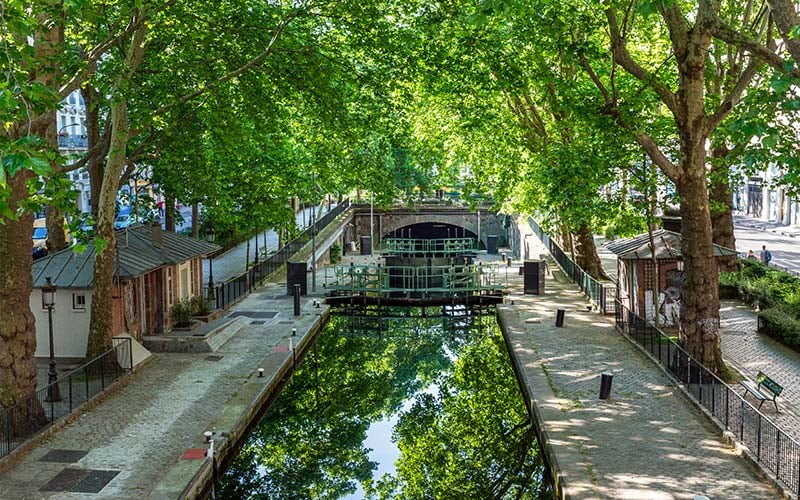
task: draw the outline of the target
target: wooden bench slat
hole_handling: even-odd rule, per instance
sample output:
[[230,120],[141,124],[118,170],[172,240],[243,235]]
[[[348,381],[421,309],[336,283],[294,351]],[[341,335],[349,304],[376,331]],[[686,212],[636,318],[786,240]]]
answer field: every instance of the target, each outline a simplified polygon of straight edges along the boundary
[[760,370],[757,375],[755,383],[749,380],[743,380],[739,382],[751,395],[760,400],[759,410],[764,401],[770,400],[774,403],[777,411],[778,409],[776,398],[781,394],[783,387],[762,372]]

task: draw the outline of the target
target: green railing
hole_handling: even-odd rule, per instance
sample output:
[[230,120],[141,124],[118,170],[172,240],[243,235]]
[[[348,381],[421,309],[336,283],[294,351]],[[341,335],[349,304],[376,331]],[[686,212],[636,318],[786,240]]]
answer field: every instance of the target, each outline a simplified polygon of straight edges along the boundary
[[460,255],[471,252],[479,252],[477,241],[473,238],[453,238],[431,239],[393,238],[385,238],[382,244],[381,250],[383,253],[408,255],[413,256],[431,256],[433,255],[446,257]]
[[325,288],[331,295],[352,294],[380,294],[405,293],[451,294],[476,293],[502,291],[507,285],[507,267],[496,264],[486,264],[480,263],[476,265],[456,266],[425,266],[421,267],[401,266],[360,265],[351,264],[325,268]]

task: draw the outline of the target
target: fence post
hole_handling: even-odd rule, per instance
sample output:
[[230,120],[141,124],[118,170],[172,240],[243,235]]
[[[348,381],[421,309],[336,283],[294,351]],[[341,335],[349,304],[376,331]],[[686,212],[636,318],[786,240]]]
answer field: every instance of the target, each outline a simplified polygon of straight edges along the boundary
[[89,389],[89,381],[88,364],[84,366],[84,367],[85,391],[85,396],[87,401],[88,400],[90,396]]
[[740,440],[743,441],[744,426],[745,410],[745,402],[743,398],[741,399],[740,414]]
[[129,360],[129,368],[130,372],[132,372],[133,368],[132,339],[128,339]]
[[780,458],[781,454],[780,449],[780,439],[782,432],[778,431],[776,437],[776,449],[775,453],[776,459],[776,465],[775,476],[780,480]]
[[69,404],[70,412],[72,411],[73,407],[73,400],[72,379],[72,375],[69,375],[68,379],[69,395]]
[[105,358],[101,357],[99,359],[101,380],[101,390],[105,390],[105,379],[104,366],[104,362],[103,364],[104,359]]
[[759,411],[758,418],[757,443],[757,453],[756,455],[759,460],[761,459],[761,447],[762,425],[762,418],[760,413]]

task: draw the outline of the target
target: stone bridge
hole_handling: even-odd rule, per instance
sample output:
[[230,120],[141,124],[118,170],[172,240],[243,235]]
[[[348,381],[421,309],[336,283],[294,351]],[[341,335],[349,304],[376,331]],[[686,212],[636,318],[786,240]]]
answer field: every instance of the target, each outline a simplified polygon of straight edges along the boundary
[[421,205],[413,208],[399,207],[383,210],[375,208],[371,213],[369,205],[354,206],[352,220],[344,229],[343,242],[358,241],[360,236],[374,235],[374,246],[378,247],[380,241],[387,237],[424,238],[472,237],[480,240],[481,248],[485,249],[488,235],[497,235],[502,245],[506,240],[507,230],[504,225],[505,216],[489,210],[473,210],[463,207]]

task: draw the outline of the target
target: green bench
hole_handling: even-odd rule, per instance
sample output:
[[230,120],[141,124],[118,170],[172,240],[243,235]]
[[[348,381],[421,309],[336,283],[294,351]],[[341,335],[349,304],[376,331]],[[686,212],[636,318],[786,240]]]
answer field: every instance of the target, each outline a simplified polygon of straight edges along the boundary
[[749,393],[754,397],[761,401],[758,408],[759,410],[764,402],[769,400],[773,402],[777,413],[778,409],[776,398],[783,392],[783,387],[777,383],[761,371],[759,371],[756,378],[756,382],[748,380],[743,380],[738,383],[746,389],[745,397]]

